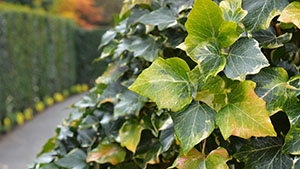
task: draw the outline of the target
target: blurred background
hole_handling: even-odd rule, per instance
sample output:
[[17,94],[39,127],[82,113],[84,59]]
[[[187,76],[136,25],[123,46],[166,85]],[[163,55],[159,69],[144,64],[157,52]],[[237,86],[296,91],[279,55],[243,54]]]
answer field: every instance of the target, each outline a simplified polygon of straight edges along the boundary
[[59,102],[73,94],[80,93],[88,90],[88,87],[93,85],[94,81],[105,69],[107,64],[103,61],[93,63],[93,60],[99,56],[98,46],[101,40],[101,36],[107,29],[113,25],[114,14],[119,12],[122,5],[122,0],[0,0],[0,133],[0,137],[18,125],[22,125],[26,120],[30,120],[36,113],[44,110],[47,106],[51,106],[54,102]]

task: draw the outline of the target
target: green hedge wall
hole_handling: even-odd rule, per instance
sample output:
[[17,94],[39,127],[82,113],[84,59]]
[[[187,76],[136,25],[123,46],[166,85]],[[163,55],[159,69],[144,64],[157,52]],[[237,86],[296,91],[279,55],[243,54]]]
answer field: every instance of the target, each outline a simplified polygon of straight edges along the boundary
[[28,8],[18,7],[4,3],[0,5],[0,120],[14,112],[22,110],[27,107],[33,106],[35,102],[47,95],[51,95],[55,92],[70,88],[76,81],[76,62],[75,35],[76,27],[72,21],[60,17],[49,15],[41,11],[34,11]]
[[95,79],[106,70],[107,64],[105,61],[95,62],[93,62],[95,58],[96,58],[100,55],[101,51],[98,50],[98,46],[101,38],[108,28],[106,27],[101,27],[98,29],[92,30],[88,30],[80,28],[76,29],[76,42],[77,64],[77,69],[76,67],[77,73],[77,83],[81,84],[83,83],[87,83],[91,86],[95,84]]

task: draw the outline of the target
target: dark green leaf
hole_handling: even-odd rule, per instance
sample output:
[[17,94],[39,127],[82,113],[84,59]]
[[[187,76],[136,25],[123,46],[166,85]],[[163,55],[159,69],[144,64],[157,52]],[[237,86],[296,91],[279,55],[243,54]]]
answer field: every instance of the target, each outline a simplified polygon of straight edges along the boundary
[[180,146],[183,152],[183,153],[187,154],[194,146],[203,140],[208,137],[215,128],[215,120],[214,122],[216,112],[205,104],[201,103],[192,103],[188,108],[183,111],[179,112],[176,112],[172,115],[174,123],[175,133],[180,143]]
[[55,162],[55,164],[61,167],[76,169],[84,169],[88,166],[86,162],[86,154],[83,150],[79,149],[74,149],[67,155],[61,159]]
[[159,55],[160,47],[159,42],[151,36],[147,36],[143,37],[136,37],[128,48],[129,51],[133,52],[135,57],[141,57],[150,62],[152,62],[157,59]]
[[135,93],[127,89],[126,89],[117,95],[118,102],[115,104],[114,111],[114,116],[122,116],[131,114],[135,114],[139,112],[144,105],[147,100],[148,99]]
[[260,50],[259,45],[257,41],[253,39],[244,38],[240,38],[239,40],[230,47],[229,53],[226,59],[227,63],[224,71],[227,77],[236,80],[245,80],[247,74],[255,74],[259,72],[263,67],[265,67],[269,66],[268,60],[266,59],[264,55]]
[[285,43],[291,40],[292,36],[292,34],[290,33],[286,33],[282,35],[278,36],[277,37],[275,29],[271,26],[266,30],[261,30],[257,32],[253,33],[253,38],[257,40],[263,48],[268,48],[272,49],[280,47],[284,45],[284,43]]
[[159,139],[162,146],[162,152],[164,152],[168,150],[172,144],[175,138],[174,128],[173,124],[171,125],[169,125],[169,127],[161,132],[160,137]]
[[281,148],[282,146],[282,142],[277,138],[272,138],[269,137],[265,138],[254,138],[250,139],[248,143],[242,146],[242,148],[233,156],[236,158],[241,161],[245,162],[245,168],[250,169],[291,169],[293,164],[293,159],[287,155],[282,153]]
[[266,105],[268,110],[273,114],[283,109],[284,104],[286,103],[287,99],[295,95],[294,88],[295,90],[297,86],[294,87],[288,83],[292,83],[293,85],[297,85],[297,79],[290,81],[287,72],[282,68],[267,68],[262,70],[259,74],[255,75],[251,80],[255,82],[256,82],[257,86],[255,90],[255,91],[258,96],[266,101]]
[[249,12],[248,13],[244,19],[243,22],[247,30],[251,31],[249,32],[254,32],[258,31],[262,29],[266,30],[270,25],[271,20],[276,16],[280,14],[283,9],[288,5],[288,0],[243,0],[242,4],[242,8]]
[[160,31],[165,29],[169,27],[171,27],[177,24],[176,18],[175,14],[168,8],[166,7],[156,10],[152,11],[153,12],[147,14],[140,18],[140,22],[144,24],[149,25],[158,26],[158,28]]

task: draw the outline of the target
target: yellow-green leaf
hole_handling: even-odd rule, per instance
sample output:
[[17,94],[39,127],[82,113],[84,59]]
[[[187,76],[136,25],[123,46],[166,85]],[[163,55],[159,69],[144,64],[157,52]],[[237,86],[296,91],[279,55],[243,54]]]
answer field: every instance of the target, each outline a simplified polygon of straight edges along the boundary
[[256,85],[253,81],[243,81],[234,86],[228,94],[228,101],[227,105],[218,112],[216,116],[216,122],[220,129],[223,136],[225,140],[232,135],[241,137],[247,139],[253,136],[259,137],[270,136],[276,136],[276,133],[273,128],[271,121],[269,117],[269,113],[266,109],[264,100],[260,98],[255,94],[254,89]]
[[214,150],[206,157],[197,150],[194,147],[186,156],[182,153],[179,154],[179,155],[173,164],[169,169],[171,168],[186,169],[228,169],[228,167],[226,163],[230,159],[227,150],[223,148],[219,148],[215,150]]
[[291,23],[295,24],[300,30],[300,2],[295,1],[295,2],[290,3],[282,12],[282,13],[278,19],[281,22],[287,23]]
[[229,21],[233,21],[237,23],[238,23],[246,16],[248,12],[247,11],[242,9],[242,0],[225,0],[220,3],[220,7],[223,12],[223,17],[224,15],[225,20]]
[[156,103],[160,109],[162,108],[166,108],[170,109],[175,112],[181,110],[187,105],[191,103],[192,99],[192,88],[188,73],[190,69],[186,62],[179,58],[174,57],[169,59],[158,58],[150,67],[146,69],[141,73],[137,79],[129,88],[131,90],[143,96],[148,97]]
[[119,132],[121,146],[125,146],[126,148],[134,153],[135,153],[136,149],[137,146],[139,142],[141,137],[141,133],[143,129],[143,127],[137,122],[139,121],[130,120],[132,121],[126,121],[123,125]]
[[91,162],[96,162],[102,164],[106,163],[110,163],[113,165],[119,164],[125,160],[126,152],[124,149],[117,144],[115,143],[107,143],[103,141],[103,142],[99,144],[99,146],[88,153],[88,156],[86,160],[88,163]]

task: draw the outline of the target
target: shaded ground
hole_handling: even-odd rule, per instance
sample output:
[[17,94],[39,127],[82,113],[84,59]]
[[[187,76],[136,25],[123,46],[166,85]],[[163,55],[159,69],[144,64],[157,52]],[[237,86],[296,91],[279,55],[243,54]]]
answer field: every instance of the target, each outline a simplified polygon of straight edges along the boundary
[[67,116],[72,110],[67,108],[80,99],[84,94],[73,96],[63,102],[55,104],[55,105],[47,109],[42,113],[38,115],[32,120],[26,123],[21,127],[17,128],[12,132],[3,137],[0,141],[0,169],[26,169],[28,165],[34,161],[36,154],[40,152],[42,147],[50,137],[54,136],[56,126],[61,123],[63,118],[67,117]]

